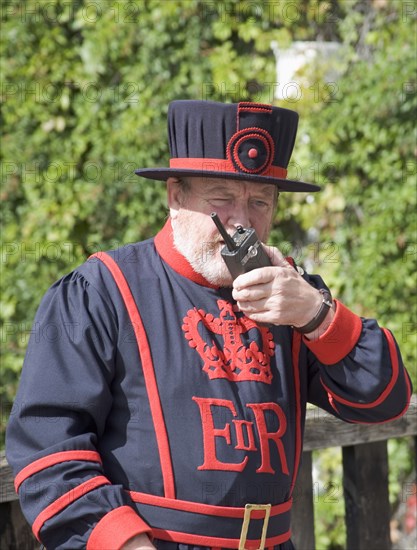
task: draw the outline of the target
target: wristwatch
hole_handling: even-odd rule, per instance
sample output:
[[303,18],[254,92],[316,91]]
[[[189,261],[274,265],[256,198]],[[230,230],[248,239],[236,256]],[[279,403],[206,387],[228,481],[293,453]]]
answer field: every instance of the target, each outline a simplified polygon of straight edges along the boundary
[[323,300],[321,305],[318,311],[311,321],[303,326],[299,327],[292,327],[297,331],[303,334],[312,332],[319,327],[324,320],[329,310],[332,306],[333,302],[331,294],[327,289],[319,289],[319,291],[322,295]]

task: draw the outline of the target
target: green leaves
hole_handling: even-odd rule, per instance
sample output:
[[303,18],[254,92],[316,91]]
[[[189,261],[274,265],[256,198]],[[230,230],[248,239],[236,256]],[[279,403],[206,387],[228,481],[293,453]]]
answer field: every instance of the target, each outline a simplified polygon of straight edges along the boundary
[[322,232],[322,238],[336,240],[348,253],[337,270],[341,293],[340,297],[362,314],[376,317],[395,332],[415,381],[416,349],[415,331],[403,338],[403,328],[416,323],[416,254],[410,254],[416,243],[415,146],[415,131],[414,116],[416,107],[415,82],[416,58],[409,44],[412,34],[412,24],[395,11],[396,4],[392,4],[391,21],[388,25],[376,14],[370,43],[383,43],[384,49],[373,51],[371,58],[353,60],[346,75],[339,81],[341,102],[324,107],[310,122],[321,136],[327,134],[331,140],[331,148],[325,140],[312,144],[318,159],[324,159],[336,167],[337,175],[333,192],[345,197],[346,207],[343,217],[337,216],[337,224],[332,221],[331,205],[321,204],[329,215]]
[[344,76],[329,83],[326,73],[330,61],[295,75],[301,96],[280,103],[301,113],[300,130],[288,176],[323,184],[323,193],[312,196],[282,194],[271,241],[282,246],[313,271],[322,272],[335,294],[360,313],[374,315],[395,331],[409,365],[416,365],[415,328],[416,324],[415,287],[417,233],[415,211],[415,155],[416,63],[413,44],[415,34],[412,17],[395,0],[382,3],[297,1],[255,3],[238,1],[200,2],[196,0],[66,1],[54,0],[47,3],[9,2],[2,12],[1,68],[2,72],[2,217],[4,248],[2,271],[4,370],[10,374],[2,398],[12,400],[27,339],[20,336],[22,324],[29,327],[42,294],[54,280],[83,261],[92,252],[149,237],[157,231],[166,217],[165,187],[161,182],[148,182],[134,175],[135,167],[167,166],[166,114],[169,101],[180,98],[272,102],[277,86],[272,41],[285,48],[294,40],[329,40],[342,42],[344,55],[337,68]]
[[[294,75],[300,96],[279,103],[300,113],[300,128],[288,176],[323,185],[323,191],[313,196],[281,194],[271,241],[312,271],[322,274],[335,295],[360,314],[374,316],[395,333],[416,386],[417,344],[417,256],[415,123],[416,91],[415,25],[409,2],[290,0],[271,2],[172,0],[89,0],[36,2],[15,0],[2,5],[2,40],[0,44],[2,149],[1,156],[2,243],[0,316],[2,349],[0,398],[5,415],[14,397],[34,314],[44,292],[56,279],[82,262],[92,253],[149,237],[161,227],[167,214],[164,183],[142,180],[133,173],[136,167],[167,166],[166,113],[172,99],[251,100],[271,103],[278,85],[271,42],[285,50],[294,40],[320,40],[341,42],[343,54],[335,67],[340,78],[326,76],[333,65],[329,58]],[[318,545],[335,548],[342,547],[341,499],[334,503],[334,488],[328,480],[315,497],[321,520],[316,530]],[[325,458],[319,463],[322,475],[331,469]]]
[[[415,109],[415,89],[412,21],[394,1],[371,9],[362,2],[354,2],[348,10],[344,3],[291,1],[261,5],[236,1],[221,2],[175,1],[95,2],[81,1],[70,3],[54,0],[46,5],[11,2],[3,12],[2,33],[7,38],[2,45],[2,120],[4,131],[2,146],[3,222],[5,246],[38,250],[30,260],[22,262],[13,254],[8,254],[3,279],[12,303],[21,303],[20,310],[6,306],[6,320],[14,323],[30,319],[48,283],[87,257],[93,243],[101,248],[150,236],[159,228],[166,214],[164,185],[141,180],[133,174],[137,166],[167,165],[166,116],[168,102],[177,98],[272,101],[276,83],[272,39],[282,48],[293,40],[323,38],[342,41],[349,54],[343,79],[326,83],[323,67],[316,67],[316,79],[309,87],[301,85],[302,96],[286,105],[301,112],[300,130],[290,175],[324,184],[324,192],[305,205],[305,196],[281,196],[279,223],[274,229],[273,241],[290,241],[311,264],[327,274],[351,306],[365,304],[369,313],[395,316],[390,295],[384,294],[388,287],[403,304],[409,302],[414,265],[410,245],[416,239],[412,188],[415,171],[413,113]],[[314,251],[320,248],[309,244],[313,224],[321,230],[320,240],[337,243],[343,265],[314,264]],[[64,241],[72,251],[70,262],[65,254],[53,260],[48,255],[48,242],[55,246]],[[28,301],[13,291],[17,273]],[[390,269],[401,275],[401,289],[389,278]],[[376,286],[375,294],[361,279],[364,271]],[[45,277],[33,288],[31,277],[44,269]],[[405,342],[406,355],[415,362],[415,357]]]

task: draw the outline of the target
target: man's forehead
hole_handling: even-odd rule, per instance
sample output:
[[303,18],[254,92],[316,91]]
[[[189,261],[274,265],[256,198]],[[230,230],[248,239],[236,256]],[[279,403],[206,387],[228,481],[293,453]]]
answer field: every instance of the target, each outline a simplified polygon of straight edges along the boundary
[[215,192],[232,193],[237,193],[249,190],[254,193],[273,197],[275,194],[275,186],[270,184],[262,184],[243,180],[239,180],[216,178],[190,178],[195,187],[201,191],[210,192],[217,191]]

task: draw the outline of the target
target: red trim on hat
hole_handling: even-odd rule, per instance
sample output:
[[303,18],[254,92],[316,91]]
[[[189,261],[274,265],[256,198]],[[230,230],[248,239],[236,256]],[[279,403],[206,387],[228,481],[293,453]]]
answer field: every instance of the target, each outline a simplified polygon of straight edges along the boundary
[[[245,173],[237,171],[232,162],[227,159],[205,158],[172,158],[170,161],[170,167],[179,170],[183,169],[186,170],[197,170],[201,172],[232,172],[238,174]],[[281,167],[275,166],[270,166],[263,172],[255,175],[259,175],[285,179],[287,175],[287,170]]]
[[[228,157],[232,157],[237,165],[240,167],[241,171],[254,174],[260,174],[264,175],[268,170],[274,156],[274,145],[271,136],[264,130],[257,128],[248,128],[235,133],[229,142],[227,148],[227,153]],[[250,138],[255,138],[263,142],[267,151],[267,157],[263,165],[254,169],[250,169],[244,166],[238,155],[237,151],[240,144]],[[249,133],[247,132],[251,130],[255,130],[255,132]],[[234,141],[237,137],[237,141]]]
[[268,104],[257,103],[251,102],[240,102],[238,105],[238,112],[244,111],[255,112],[259,112],[259,111],[268,113],[272,113],[272,106]]
[[51,454],[41,458],[31,463],[20,471],[15,478],[14,484],[16,492],[18,492],[20,485],[29,477],[47,468],[66,461],[86,461],[95,462],[102,464],[100,455],[96,451],[82,450],[71,450],[67,451],[63,451]]

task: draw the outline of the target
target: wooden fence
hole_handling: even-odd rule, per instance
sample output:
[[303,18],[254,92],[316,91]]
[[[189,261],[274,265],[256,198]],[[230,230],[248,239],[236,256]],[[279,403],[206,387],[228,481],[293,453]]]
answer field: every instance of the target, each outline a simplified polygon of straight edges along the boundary
[[[342,447],[343,479],[343,491],[345,503],[346,545],[347,550],[391,550],[390,529],[391,511],[388,492],[388,467],[387,440],[392,438],[413,437],[417,457],[417,411],[416,396],[414,396],[408,413],[402,418],[386,424],[372,425],[361,425],[345,423],[318,409],[308,410],[301,467],[295,490],[292,522],[293,540],[297,550],[315,550],[314,515],[315,490],[313,486],[312,463],[312,451],[332,447]],[[0,453],[0,550],[26,550],[39,549],[39,545],[35,540],[21,513],[13,485],[12,475],[3,453]]]
[[412,437],[414,441],[413,448],[417,451],[417,403],[414,395],[408,412],[401,418],[385,424],[370,425],[350,424],[339,420],[320,409],[310,410],[307,415],[302,461],[295,492],[292,520],[293,540],[297,550],[312,550],[316,549],[314,527],[314,497],[312,470],[312,451],[332,447],[342,447],[343,481],[343,493],[345,504],[346,546],[347,550],[391,550],[390,530],[391,510],[388,491],[388,475],[389,469],[387,447],[387,441],[393,438]]

